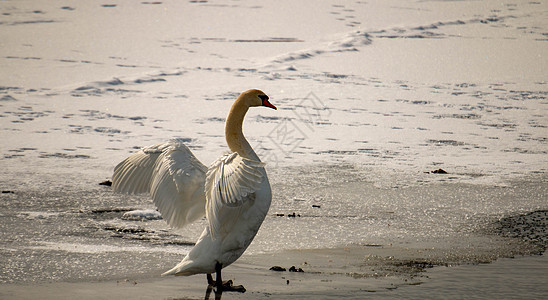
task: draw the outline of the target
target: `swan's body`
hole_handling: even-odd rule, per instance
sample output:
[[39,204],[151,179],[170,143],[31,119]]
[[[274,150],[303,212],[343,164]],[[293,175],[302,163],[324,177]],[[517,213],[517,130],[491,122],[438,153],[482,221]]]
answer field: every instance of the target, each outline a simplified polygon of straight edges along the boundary
[[179,140],[175,140],[145,148],[122,161],[115,169],[113,177],[113,187],[115,191],[129,193],[150,192],[156,206],[168,224],[174,227],[182,227],[206,215],[209,224],[187,256],[176,266],[162,275],[191,275],[203,273],[208,274],[209,281],[213,272],[217,272],[217,285],[220,281],[220,270],[238,259],[253,240],[269,209],[271,200],[271,190],[264,165],[245,138],[242,131],[243,120],[249,107],[256,106],[265,106],[277,109],[268,102],[268,98],[261,90],[250,90],[241,94],[234,103],[227,118],[225,129],[225,135],[227,143],[232,152],[219,158],[208,168],[198,161],[187,147]]

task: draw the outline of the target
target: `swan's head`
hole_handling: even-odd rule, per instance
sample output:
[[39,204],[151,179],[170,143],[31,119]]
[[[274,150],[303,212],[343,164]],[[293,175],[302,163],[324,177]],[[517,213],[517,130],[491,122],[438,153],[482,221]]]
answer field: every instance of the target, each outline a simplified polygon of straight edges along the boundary
[[256,89],[252,89],[244,92],[239,96],[247,105],[248,107],[259,106],[263,106],[271,108],[277,110],[277,108],[269,102],[269,98],[265,93],[260,90]]

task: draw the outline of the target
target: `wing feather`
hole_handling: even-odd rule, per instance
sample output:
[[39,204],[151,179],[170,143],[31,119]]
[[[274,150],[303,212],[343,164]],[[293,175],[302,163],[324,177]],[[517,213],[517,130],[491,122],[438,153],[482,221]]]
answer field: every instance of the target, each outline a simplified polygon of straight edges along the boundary
[[148,192],[150,189],[150,180],[152,176],[153,167],[159,154],[158,152],[153,152],[149,153],[145,152],[145,149],[143,149],[124,160],[115,167],[113,178],[113,189],[118,192],[132,194]]
[[259,188],[264,179],[262,168],[264,168],[265,163],[248,159],[241,156],[236,153],[232,153],[223,156],[213,163],[207,171],[205,188],[206,198],[206,214],[209,224],[211,234],[214,239],[226,232],[232,227],[242,211],[243,206],[250,200],[254,199],[254,194]]
[[205,199],[204,188],[207,168],[197,160],[190,150],[184,145],[182,140],[175,139],[163,144],[154,145],[143,149],[122,161],[115,169],[113,177],[113,187],[115,191],[131,194],[149,192],[157,208],[167,223],[171,226],[179,228],[205,215]]

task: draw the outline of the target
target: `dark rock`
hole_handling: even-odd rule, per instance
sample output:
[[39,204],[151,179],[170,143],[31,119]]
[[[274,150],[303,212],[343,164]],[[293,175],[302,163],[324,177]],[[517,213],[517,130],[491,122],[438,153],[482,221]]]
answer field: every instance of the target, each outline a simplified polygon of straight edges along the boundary
[[282,272],[286,271],[286,269],[282,267],[278,266],[274,266],[269,269],[269,270],[273,271],[277,271]]
[[282,217],[286,214],[281,213],[277,213],[276,216],[281,217]]
[[4,190],[0,192],[3,194],[15,194],[15,192],[10,190]]
[[114,213],[125,212],[133,210],[136,210],[133,208],[101,208],[99,209],[95,209],[90,211],[95,214],[110,213]]
[[102,181],[104,182],[99,183],[99,185],[112,186],[112,182],[109,180],[105,180],[107,181]]
[[293,267],[290,267],[289,272],[305,272],[301,269],[303,268],[296,268],[295,266],[291,266]]
[[313,208],[321,208],[321,205],[312,205]]
[[447,174],[449,173],[444,170],[440,168],[440,169],[432,171],[431,172],[431,173],[436,174]]

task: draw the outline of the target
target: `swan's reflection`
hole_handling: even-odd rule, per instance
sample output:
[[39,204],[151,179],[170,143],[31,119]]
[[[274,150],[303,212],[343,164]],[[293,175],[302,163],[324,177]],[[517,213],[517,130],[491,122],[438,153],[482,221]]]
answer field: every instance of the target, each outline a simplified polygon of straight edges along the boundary
[[[209,284],[206,290],[205,298],[205,300],[209,300],[213,289],[214,288],[210,285]],[[214,292],[216,300],[218,299],[220,300],[222,296],[222,290],[220,291],[216,291]]]

